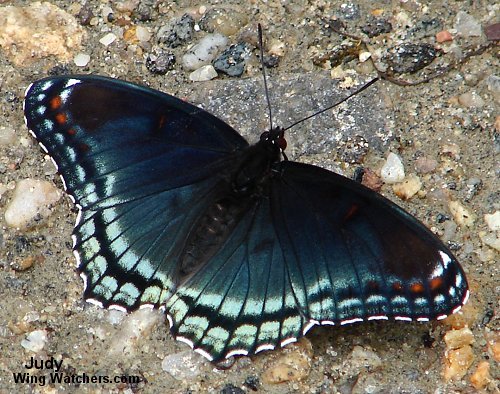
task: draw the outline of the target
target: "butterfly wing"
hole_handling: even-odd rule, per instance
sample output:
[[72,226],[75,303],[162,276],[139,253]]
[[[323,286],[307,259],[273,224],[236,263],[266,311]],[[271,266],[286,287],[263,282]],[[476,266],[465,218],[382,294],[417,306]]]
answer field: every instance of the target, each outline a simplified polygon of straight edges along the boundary
[[199,215],[204,212],[217,188],[219,174],[223,174],[233,154],[248,146],[247,142],[227,124],[206,112],[175,97],[136,85],[103,77],[89,76],[49,78],[35,82],[27,90],[24,108],[27,126],[56,164],[68,192],[74,199],[80,210],[73,236],[79,267],[86,282],[85,297],[104,306],[115,306],[133,309],[143,304],[159,305],[171,294],[176,285],[176,265],[186,237]]
[[442,318],[458,309],[467,301],[468,289],[464,272],[449,250],[423,225],[389,200],[351,180],[315,166],[285,161],[277,164],[275,170],[279,175],[272,179],[268,196],[261,197],[240,221],[229,239],[210,263],[180,288],[167,303],[172,330],[178,339],[189,344],[206,357],[215,361],[235,355],[253,354],[293,342],[315,325],[341,325],[364,320],[388,319],[425,321]]
[[310,320],[325,324],[344,324],[363,320],[388,319],[425,321],[444,318],[462,306],[468,296],[468,288],[465,275],[460,265],[445,245],[422,224],[404,210],[377,193],[349,179],[321,168],[300,163],[284,162],[280,164],[281,176],[273,188],[273,219],[287,264],[293,267],[294,293],[298,295],[300,309]]

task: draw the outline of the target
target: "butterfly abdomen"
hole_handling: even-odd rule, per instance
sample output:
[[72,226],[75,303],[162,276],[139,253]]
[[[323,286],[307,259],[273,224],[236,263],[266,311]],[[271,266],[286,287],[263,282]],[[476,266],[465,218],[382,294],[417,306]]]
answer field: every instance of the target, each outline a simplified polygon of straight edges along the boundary
[[233,231],[239,220],[246,211],[252,199],[248,197],[238,200],[233,197],[227,197],[215,201],[197,221],[194,225],[185,247],[185,251],[181,257],[179,269],[180,279],[181,284],[195,273],[214,256]]

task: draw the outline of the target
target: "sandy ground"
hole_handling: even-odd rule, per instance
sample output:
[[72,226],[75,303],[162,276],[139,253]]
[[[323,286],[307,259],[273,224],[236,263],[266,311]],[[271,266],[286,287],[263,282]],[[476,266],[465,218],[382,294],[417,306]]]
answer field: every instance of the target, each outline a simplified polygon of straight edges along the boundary
[[[119,17],[119,4],[91,0],[86,3],[99,19],[97,26],[83,26],[86,35],[81,48],[70,48],[68,61],[56,56],[39,56],[15,65],[13,52],[0,51],[0,127],[16,131],[13,142],[0,145],[0,184],[5,187],[0,207],[0,392],[133,392],[156,393],[240,392],[311,393],[428,393],[475,392],[469,378],[481,360],[490,363],[494,377],[499,368],[488,352],[487,340],[498,325],[494,311],[498,306],[498,254],[480,241],[479,232],[488,230],[482,215],[498,211],[498,138],[493,125],[498,114],[498,102],[487,86],[487,78],[499,69],[493,48],[431,82],[415,86],[401,86],[384,81],[336,111],[306,122],[289,133],[289,157],[352,175],[357,165],[345,163],[342,136],[363,136],[370,145],[362,165],[377,170],[390,150],[400,154],[408,174],[416,173],[415,162],[418,157],[434,158],[439,163],[432,174],[422,177],[422,197],[401,201],[386,184],[381,191],[442,235],[447,227],[436,219],[439,214],[450,216],[446,201],[457,200],[477,216],[472,226],[459,225],[450,235],[456,254],[469,276],[474,311],[469,325],[474,335],[472,366],[463,378],[448,382],[442,377],[445,361],[444,333],[450,328],[445,324],[370,323],[338,328],[314,328],[307,337],[313,347],[305,365],[291,362],[302,378],[272,385],[263,376],[265,371],[274,368],[278,351],[240,360],[230,369],[218,370],[172,339],[160,315],[122,352],[117,344],[136,335],[132,327],[136,321],[82,302],[82,283],[75,271],[70,236],[77,212],[67,196],[59,201],[37,227],[22,231],[7,227],[2,220],[16,183],[25,178],[46,179],[62,189],[61,182],[24,126],[22,110],[23,93],[29,83],[54,71],[110,75],[147,85],[180,96],[220,116],[252,141],[267,127],[267,113],[255,54],[241,78],[222,77],[206,83],[189,81],[179,61],[189,44],[173,49],[179,62],[165,75],[152,75],[143,64],[148,48],[132,50],[122,37],[106,48],[97,41],[120,24],[116,21],[103,22],[99,9],[109,4]],[[345,95],[346,90],[330,79],[330,71],[312,63],[315,53],[343,41],[333,32],[325,33],[324,22],[342,8],[342,2],[294,1],[286,2],[252,2],[248,6],[230,1],[221,5],[234,10],[235,23],[245,15],[249,26],[259,21],[264,25],[266,41],[285,44],[277,67],[269,70],[274,111],[278,122],[286,124]],[[493,2],[451,2],[446,7],[437,4],[370,2],[359,1],[361,18],[349,21],[348,28],[359,31],[369,13],[381,8],[385,18],[408,26],[393,24],[393,30],[373,46],[377,49],[401,43],[403,34],[423,20],[439,19],[443,30],[453,30],[458,11],[465,11],[485,26],[492,22]],[[26,372],[24,366],[35,354],[25,350],[20,342],[33,330],[46,330],[49,339],[36,358],[63,360],[62,371],[69,375],[110,376],[133,375],[143,378],[139,384],[102,383],[14,384],[13,373]],[[197,10],[193,2],[181,0],[169,6],[159,1],[162,14],[154,11],[152,20],[130,22],[154,31],[163,23],[190,10]],[[178,360],[185,360],[174,377],[162,369],[163,358],[179,353]],[[91,53],[91,61],[85,68],[76,67],[71,59],[77,52]],[[474,92],[482,98],[482,105],[475,107],[457,99],[461,94]],[[458,38],[452,43],[462,49],[485,40],[484,36]],[[49,2],[72,14],[79,5],[53,0]],[[31,256],[36,262],[27,270],[18,270],[16,264]],[[408,35],[407,42],[435,42],[432,34],[426,38]],[[472,194],[468,185],[473,178],[481,179],[481,187]],[[27,1],[0,2],[0,8],[7,5],[24,6]],[[370,75],[353,76],[356,81],[368,80]],[[355,60],[344,65],[346,70],[358,64]],[[437,196],[436,190],[444,190],[445,198]],[[231,43],[237,43],[237,34],[229,37]],[[199,31],[193,41],[204,34]]]

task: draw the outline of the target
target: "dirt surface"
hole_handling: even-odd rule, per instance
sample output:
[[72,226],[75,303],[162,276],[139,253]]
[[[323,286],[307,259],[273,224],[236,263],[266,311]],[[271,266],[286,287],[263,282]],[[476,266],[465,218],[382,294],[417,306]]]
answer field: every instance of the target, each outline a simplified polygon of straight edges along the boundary
[[[272,385],[263,373],[275,367],[280,351],[268,352],[253,358],[241,358],[229,369],[219,370],[172,338],[161,314],[137,334],[131,327],[138,321],[90,305],[82,301],[82,281],[76,272],[70,236],[77,212],[67,196],[51,207],[52,213],[28,231],[10,228],[2,221],[17,182],[27,178],[49,180],[62,189],[61,181],[23,124],[22,103],[25,89],[32,81],[51,74],[72,73],[95,73],[141,83],[191,101],[227,121],[251,141],[255,141],[268,123],[256,49],[252,53],[241,78],[222,75],[210,82],[191,82],[180,61],[189,46],[207,33],[197,30],[192,39],[173,49],[162,48],[176,55],[177,63],[164,76],[151,73],[146,66],[147,55],[157,46],[155,32],[172,18],[191,12],[198,23],[200,4],[188,1],[167,2],[143,1],[130,12],[127,7],[135,2],[111,2],[88,0],[85,7],[93,16],[88,24],[79,2],[49,1],[76,18],[85,34],[81,46],[69,47],[70,58],[79,53],[91,54],[88,66],[80,67],[58,55],[38,56],[16,65],[13,52],[26,50],[20,42],[0,49],[0,130],[14,131],[14,139],[0,145],[0,223],[0,392],[81,392],[196,393],[200,392],[347,393],[427,393],[476,392],[469,379],[480,361],[488,361],[492,377],[498,376],[498,363],[492,357],[490,344],[498,327],[498,252],[483,243],[479,232],[489,232],[483,216],[499,210],[498,129],[498,86],[491,91],[489,77],[498,71],[497,48],[489,49],[427,83],[414,86],[401,86],[384,80],[347,103],[291,130],[288,138],[290,159],[312,163],[351,176],[359,165],[378,171],[390,150],[401,156],[407,174],[416,174],[416,159],[423,157],[437,160],[437,166],[430,174],[418,174],[423,184],[419,194],[404,202],[386,184],[380,192],[402,206],[441,236],[445,235],[467,273],[472,293],[468,324],[474,335],[472,364],[464,377],[449,381],[444,380],[445,356],[444,333],[451,329],[449,324],[376,322],[342,327],[313,329],[307,336],[313,348],[305,364],[291,362],[302,378]],[[395,77],[418,80],[460,55],[487,42],[486,36],[461,36],[454,30],[458,11],[467,12],[482,28],[495,22],[495,2],[432,2],[426,5],[415,2],[351,2],[294,0],[286,2],[205,2],[206,10],[220,9],[221,29],[236,26],[228,42],[236,45],[244,36],[256,41],[256,22],[262,23],[268,48],[277,48],[278,66],[268,69],[272,101],[277,123],[286,125],[349,94],[347,75],[355,86],[376,76],[369,61],[360,64],[357,56],[339,58],[344,73],[339,80],[332,79],[332,61],[317,61],[322,55],[350,40],[331,30],[333,19],[343,20],[347,31],[365,38],[374,57],[401,43],[429,43],[442,49],[438,57],[418,73]],[[33,355],[38,360],[63,360],[61,370],[68,376],[140,376],[140,383],[14,383],[13,373],[24,373]],[[449,226],[453,220],[447,202],[458,201],[477,217],[472,225]],[[373,13],[392,23],[392,30],[370,39],[361,33]],[[43,349],[36,354],[25,349],[21,343],[34,330],[45,330],[48,338]],[[162,368],[162,360],[176,353],[184,363],[173,376]],[[128,37],[126,31],[135,26],[147,27],[153,36],[142,43]],[[361,135],[368,146],[360,161],[347,136],[356,139]],[[444,30],[452,32],[453,42],[437,44],[435,34]],[[98,42],[109,30],[118,34],[115,42],[106,47]],[[132,341],[127,352],[116,351],[116,343]],[[27,5],[22,1],[0,2],[0,7]],[[471,105],[467,99],[473,93],[482,99],[479,105]],[[18,267],[28,257],[35,261],[28,269]],[[47,367],[31,375],[50,374]],[[150,12],[137,10],[150,5]],[[111,18],[104,7],[112,7]],[[491,383],[485,390],[495,391]]]

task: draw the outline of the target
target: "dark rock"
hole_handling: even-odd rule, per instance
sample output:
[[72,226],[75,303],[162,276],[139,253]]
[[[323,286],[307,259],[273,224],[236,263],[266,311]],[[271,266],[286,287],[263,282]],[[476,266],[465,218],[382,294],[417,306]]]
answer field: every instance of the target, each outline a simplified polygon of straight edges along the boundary
[[79,12],[76,16],[78,20],[82,26],[86,26],[90,25],[90,22],[94,15],[89,5],[85,3],[82,7]]
[[260,383],[259,380],[260,379],[256,376],[252,375],[250,376],[248,376],[245,380],[244,385],[249,388],[253,391],[257,391]]
[[371,18],[366,25],[360,29],[371,38],[377,36],[381,34],[388,33],[392,31],[392,24],[385,19],[375,18]]
[[152,19],[152,15],[155,7],[156,0],[141,0],[137,7],[134,11],[133,15],[137,20],[142,21],[148,21]]
[[486,36],[489,41],[496,41],[500,40],[500,23],[497,23],[486,26],[484,30]]
[[185,42],[190,41],[193,35],[195,22],[193,18],[188,14],[184,14],[181,18],[175,18],[170,21],[167,25],[160,28],[157,34],[158,42],[163,43],[167,45],[172,48],[179,46]]
[[220,392],[220,394],[245,394],[245,391],[240,388],[235,386],[231,384],[227,384]]
[[313,63],[318,66],[323,66],[326,61],[330,61],[330,67],[335,67],[341,64],[344,64],[358,58],[361,47],[356,43],[352,41],[343,42],[339,45],[337,45],[331,49],[321,53],[313,57]]
[[434,37],[438,32],[443,30],[444,26],[442,21],[436,17],[432,19],[426,19],[418,21],[415,26],[410,29],[408,33],[413,37],[419,39],[430,37]]
[[231,46],[224,51],[213,61],[213,65],[216,70],[224,73],[230,76],[241,76],[244,71],[246,63],[251,54],[251,49],[249,45],[245,43],[240,43]]
[[161,50],[157,50],[147,55],[146,61],[146,67],[150,72],[154,74],[158,74],[162,75],[166,73],[167,71],[172,69],[176,61],[175,54]]
[[359,5],[352,3],[345,3],[341,4],[339,9],[336,13],[337,16],[341,19],[352,20],[359,19],[361,15],[360,9]]
[[280,57],[275,55],[271,55],[269,56],[264,56],[264,65],[268,68],[272,68],[277,67],[280,61]]
[[352,136],[354,137],[347,136],[343,138],[339,145],[341,152],[340,156],[343,162],[354,164],[360,164],[363,162],[364,158],[368,152],[369,145],[365,138],[359,135]]
[[403,44],[399,46],[391,48],[388,55],[385,59],[391,70],[396,73],[413,73],[423,68],[432,62],[436,57],[439,51],[430,44],[410,44]]

